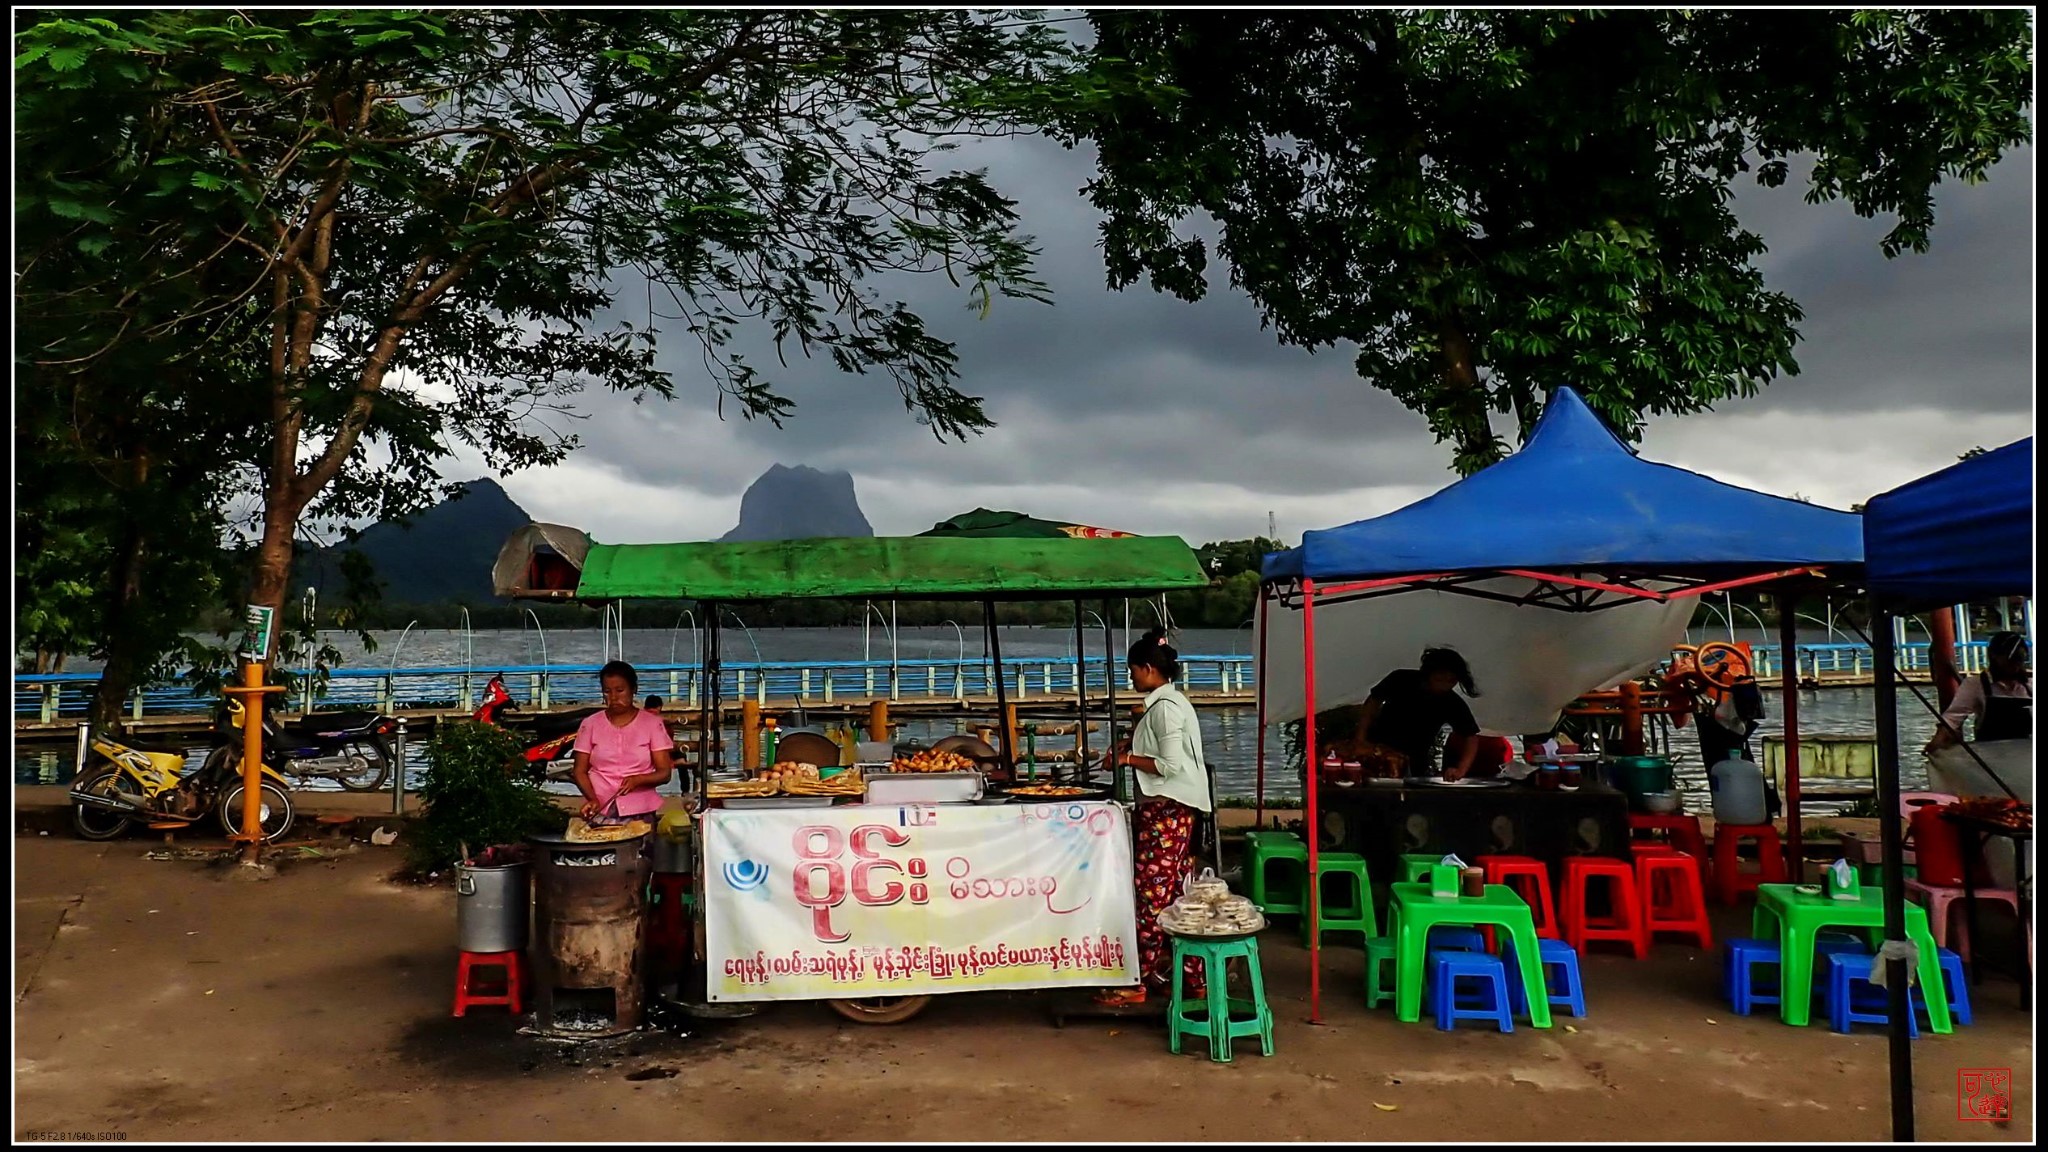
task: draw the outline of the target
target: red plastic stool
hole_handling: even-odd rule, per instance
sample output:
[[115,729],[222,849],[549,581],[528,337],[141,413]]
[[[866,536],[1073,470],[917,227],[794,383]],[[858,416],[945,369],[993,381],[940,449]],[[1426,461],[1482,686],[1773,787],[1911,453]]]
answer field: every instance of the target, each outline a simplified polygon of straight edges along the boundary
[[[1483,870],[1486,884],[1507,884],[1530,906],[1539,938],[1563,939],[1558,925],[1548,866],[1542,861],[1532,857],[1513,855],[1485,855],[1477,857],[1477,863]],[[1494,930],[1490,926],[1482,929],[1489,952],[1495,950]]]
[[[1645,925],[1644,906],[1631,862],[1612,858],[1579,856],[1566,859],[1564,878],[1564,903],[1561,909],[1565,938],[1575,951],[1584,954],[1590,941],[1620,941],[1630,944],[1636,959],[1644,959],[1648,954],[1649,938]],[[1604,878],[1610,882],[1611,915],[1595,919],[1588,911],[1588,898],[1591,881]]]
[[665,970],[680,966],[687,955],[691,942],[685,908],[689,901],[689,874],[664,872],[653,874],[651,880],[653,904],[648,922],[648,937],[649,951],[659,969]]
[[1712,935],[1705,903],[1705,893],[1695,861],[1687,854],[1670,850],[1638,856],[1635,863],[1643,901],[1645,933],[1653,938],[1658,932],[1675,932],[1692,936],[1703,949],[1712,949]]
[[[1702,884],[1707,885],[1710,879],[1708,870],[1709,850],[1698,816],[1685,814],[1652,814],[1632,813],[1626,816],[1631,832],[1663,833],[1668,835],[1670,846],[1691,856],[1695,861],[1701,875]],[[1652,840],[1646,842],[1657,843],[1661,841]]]
[[[521,974],[524,958],[520,952],[478,952],[462,951],[459,956],[456,992],[453,1011],[455,1017],[464,1017],[468,1008],[474,1006],[506,1006],[516,1015],[523,1010],[521,995]],[[502,993],[478,992],[472,989],[472,979],[476,969],[501,969],[504,976],[504,989]]]
[[[1718,824],[1715,831],[1713,874],[1720,904],[1733,905],[1739,892],[1753,892],[1761,883],[1782,883],[1788,880],[1779,834],[1773,825]],[[1760,872],[1744,872],[1737,863],[1739,846],[1745,840],[1754,840],[1758,846]]]

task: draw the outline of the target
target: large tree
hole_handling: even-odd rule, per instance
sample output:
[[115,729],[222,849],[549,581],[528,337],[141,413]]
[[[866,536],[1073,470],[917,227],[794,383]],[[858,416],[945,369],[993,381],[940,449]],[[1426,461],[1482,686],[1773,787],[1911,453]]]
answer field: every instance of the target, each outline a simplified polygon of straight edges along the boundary
[[2003,153],[2029,138],[2031,15],[2024,11],[1728,11],[1537,11],[1105,12],[1092,15],[1099,53],[1164,82],[1127,90],[1068,127],[1099,146],[1099,175],[1089,192],[1103,212],[1109,282],[1121,288],[1147,276],[1155,288],[1192,299],[1205,292],[1209,246],[1191,219],[1207,214],[1232,283],[1250,295],[1283,342],[1312,348],[1355,345],[1359,375],[1424,415],[1466,473],[1497,459],[1506,447],[1489,426],[1490,413],[1512,413],[1526,435],[1551,388],[1569,382],[1623,435],[1635,435],[1645,414],[1696,412],[1796,371],[1797,303],[1767,286],[1755,263],[1765,244],[1729,210],[1738,180],[1776,187],[1801,173],[1811,202],[1843,200],[1860,215],[1891,217],[1885,254],[1926,250],[1940,180],[1978,181]]
[[[733,342],[751,323],[782,354],[823,355],[845,373],[883,373],[935,434],[959,436],[988,424],[978,399],[957,388],[953,348],[867,282],[878,271],[947,274],[985,311],[998,296],[1041,296],[1011,205],[979,175],[934,164],[948,137],[1008,131],[1086,93],[1072,84],[1063,42],[1035,18],[989,13],[808,11],[167,11],[31,15],[17,19],[17,226],[46,245],[17,253],[17,306],[51,318],[86,311],[72,332],[46,333],[32,363],[80,371],[136,340],[171,349],[199,368],[179,403],[207,411],[198,424],[240,426],[257,506],[248,600],[277,608],[286,597],[295,536],[306,521],[390,518],[431,504],[447,491],[436,465],[464,443],[500,470],[555,461],[575,442],[548,419],[585,387],[666,397],[684,390],[654,353],[662,320],[701,347],[682,383],[706,379],[745,416],[780,419],[790,407]],[[38,281],[22,269],[54,255],[96,262],[89,275]],[[173,419],[177,404],[159,404],[137,415]],[[256,370],[211,374],[224,361]]]

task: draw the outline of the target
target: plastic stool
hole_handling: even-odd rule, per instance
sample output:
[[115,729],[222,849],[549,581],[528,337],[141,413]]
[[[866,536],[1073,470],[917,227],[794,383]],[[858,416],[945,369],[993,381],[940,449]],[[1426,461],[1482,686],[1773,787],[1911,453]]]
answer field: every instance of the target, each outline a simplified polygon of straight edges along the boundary
[[[1698,816],[1686,814],[1652,814],[1632,813],[1626,816],[1631,832],[1666,833],[1669,845],[1693,857],[1699,868],[1704,886],[1710,879],[1708,866],[1709,848]],[[1649,843],[1661,843],[1652,839]]]
[[[1245,833],[1245,881],[1248,898],[1266,914],[1301,914],[1305,909],[1303,904],[1308,854],[1307,847],[1300,837],[1288,832],[1255,830]],[[1287,863],[1278,883],[1269,883],[1269,870],[1274,863]]]
[[1391,1000],[1394,996],[1393,989],[1382,982],[1383,963],[1390,971],[1396,956],[1396,943],[1393,937],[1382,936],[1366,939],[1365,946],[1366,1004],[1369,1009],[1375,1008],[1383,1000]]
[[[1531,907],[1538,937],[1561,941],[1548,864],[1532,857],[1508,855],[1490,855],[1477,858],[1487,884],[1506,884]],[[1489,926],[1485,930],[1489,950],[1493,950],[1493,930]]]
[[1748,1016],[1756,1005],[1774,1005],[1780,1003],[1776,981],[1772,981],[1768,991],[1759,989],[1753,969],[1760,964],[1775,970],[1780,968],[1780,951],[1777,942],[1747,938],[1734,938],[1727,941],[1726,963],[1724,969],[1723,994],[1737,1014]]
[[[1583,988],[1577,953],[1562,940],[1539,939],[1540,961],[1543,965],[1549,1004],[1568,1007],[1572,1016],[1583,1018],[1586,1014]],[[1524,983],[1519,977],[1519,963],[1517,951],[1509,948],[1504,955],[1508,987],[1516,1014],[1526,1017],[1528,1013],[1527,994]],[[1549,981],[1552,968],[1562,970],[1562,988],[1561,992]]]
[[[1319,854],[1317,862],[1318,883],[1324,886],[1325,898],[1318,910],[1318,928],[1325,937],[1332,932],[1357,932],[1363,940],[1377,936],[1377,924],[1372,899],[1372,891],[1365,858],[1357,853],[1328,852]],[[1351,881],[1343,886],[1348,899],[1342,902],[1327,900],[1328,882],[1332,875]],[[1307,913],[1303,907],[1301,933],[1305,947],[1308,941]]]
[[1430,928],[1427,939],[1427,948],[1437,951],[1458,951],[1481,952],[1489,951],[1481,929],[1464,926],[1440,925]]
[[[1499,957],[1483,952],[1438,951],[1430,954],[1428,975],[1433,994],[1436,1025],[1441,1031],[1452,1031],[1458,1019],[1478,1019],[1494,1021],[1502,1032],[1513,1032],[1513,1016],[1506,987],[1505,967]],[[1456,993],[1457,981],[1461,978],[1480,981],[1482,991],[1490,991],[1483,1004],[1475,1003],[1469,1007],[1459,1005]]]
[[[1837,953],[1828,957],[1827,997],[1831,1027],[1837,1033],[1849,1033],[1855,1023],[1889,1024],[1888,992],[1869,984],[1871,956]],[[1909,1036],[1917,1038],[1919,1034],[1916,1015],[1908,1011]]]
[[[1781,842],[1775,825],[1753,825],[1721,824],[1716,826],[1712,870],[1719,901],[1724,905],[1734,905],[1739,892],[1753,892],[1761,883],[1782,883],[1788,880]],[[1738,850],[1743,840],[1754,840],[1758,845],[1760,872],[1743,872],[1738,863]]]
[[1653,938],[1657,932],[1680,933],[1693,937],[1702,948],[1712,948],[1712,934],[1707,911],[1705,894],[1696,862],[1686,853],[1670,849],[1667,854],[1639,856],[1635,862],[1643,903],[1644,933]]
[[[1964,975],[1963,958],[1957,953],[1944,948],[1938,951],[1944,982],[1947,987],[1947,1000],[1951,1015],[1956,1023],[1970,1026],[1973,1022],[1967,984]],[[1925,1011],[1924,1001],[1919,1004],[1920,1011]]]
[[[1264,994],[1257,939],[1251,936],[1238,940],[1204,940],[1174,935],[1171,972],[1184,973],[1184,960],[1197,957],[1202,963],[1207,990],[1206,1003],[1192,1006],[1184,1003],[1182,979],[1174,978],[1169,1012],[1170,1050],[1179,1055],[1183,1034],[1194,1034],[1208,1037],[1213,1062],[1231,1062],[1233,1041],[1240,1037],[1257,1036],[1264,1056],[1273,1055],[1273,1019]],[[1231,997],[1227,991],[1227,961],[1234,956],[1245,960],[1249,997]]]
[[[1619,941],[1628,943],[1637,959],[1647,957],[1649,943],[1634,869],[1629,862],[1605,857],[1577,856],[1566,860],[1564,905],[1561,910],[1566,942],[1577,952],[1584,953],[1590,941]],[[1611,915],[1600,918],[1593,918],[1588,911],[1589,886],[1594,879],[1610,880]]]
[[[494,952],[477,952],[463,951],[459,954],[456,991],[452,1016],[463,1017],[470,1006],[507,1006],[515,1016],[522,1011],[521,986],[522,954],[516,951]],[[480,993],[472,989],[472,978],[478,969],[501,968],[504,978],[504,991],[500,993]]]
[[1429,870],[1443,861],[1443,854],[1417,853],[1407,853],[1401,855],[1402,867],[1402,881],[1410,883],[1417,882],[1427,882],[1429,878]]
[[689,890],[691,877],[686,873],[653,873],[650,882],[651,906],[648,912],[647,933],[649,953],[658,972],[681,966],[691,945],[686,909],[695,903]]
[[[1967,962],[1971,956],[1968,915],[1955,915],[1963,907],[1965,888],[1929,885],[1915,879],[1907,879],[1904,884],[1908,895],[1927,908],[1931,932],[1938,947],[1953,949]],[[2014,889],[1975,888],[1976,899],[2006,903],[2018,915],[2017,893]]]

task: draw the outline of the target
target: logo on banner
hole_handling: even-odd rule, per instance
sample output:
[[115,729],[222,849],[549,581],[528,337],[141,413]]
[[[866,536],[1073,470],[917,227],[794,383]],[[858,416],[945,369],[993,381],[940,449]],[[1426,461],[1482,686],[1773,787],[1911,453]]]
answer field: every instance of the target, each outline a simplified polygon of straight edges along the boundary
[[759,888],[767,882],[770,868],[765,864],[749,859],[724,864],[722,870],[728,885],[739,891],[751,891]]

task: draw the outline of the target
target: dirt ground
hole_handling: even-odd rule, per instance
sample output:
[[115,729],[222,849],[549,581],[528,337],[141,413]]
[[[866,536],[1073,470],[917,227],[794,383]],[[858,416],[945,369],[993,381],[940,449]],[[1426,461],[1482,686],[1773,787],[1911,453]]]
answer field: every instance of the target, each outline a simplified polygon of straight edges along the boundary
[[[1861,1141],[1888,1137],[1886,1039],[1875,1031],[1848,1037],[1732,1014],[1718,999],[1717,958],[1681,944],[1661,943],[1646,962],[1596,954],[1585,963],[1590,1015],[1549,1030],[1443,1032],[1363,1009],[1360,951],[1340,944],[1327,950],[1323,1026],[1307,1024],[1307,957],[1291,931],[1270,931],[1264,943],[1268,988],[1278,1019],[1275,1057],[1244,1043],[1231,1064],[1168,1054],[1162,1032],[1143,1022],[1080,1021],[1056,1030],[1033,995],[944,996],[918,1020],[889,1029],[846,1024],[818,1004],[783,1005],[683,1037],[660,1032],[571,1049],[520,1036],[501,1008],[450,1018],[455,932],[452,891],[391,883],[397,850],[362,847],[337,858],[290,861],[273,880],[249,883],[199,861],[146,859],[155,844],[136,839],[103,846],[36,834],[15,839],[15,1139],[51,1133],[117,1133],[129,1140],[814,1141],[818,1140]],[[1917,1120],[1921,1139],[2027,1141],[2033,1133],[2031,1017],[2018,1008],[2017,985],[1992,974],[1976,992],[1977,1024],[1914,1043]],[[1957,1069],[2010,1067],[2017,1093],[2010,1125],[1957,1121]],[[1719,925],[1742,932],[1747,914]]]

